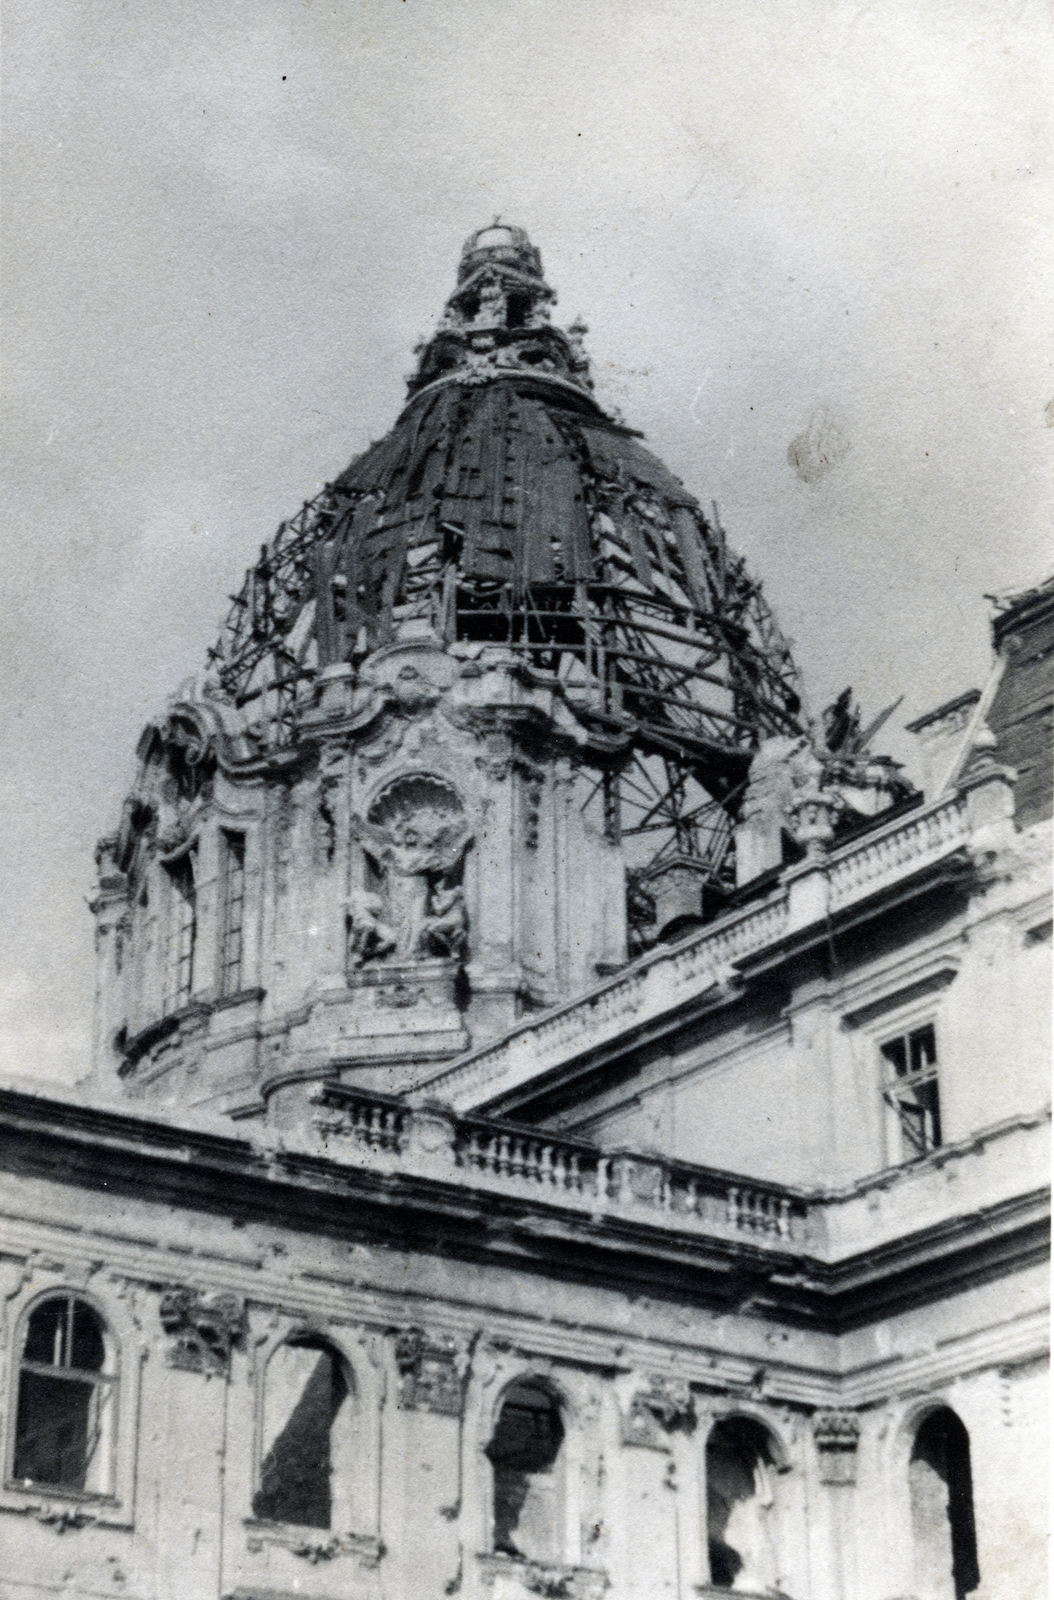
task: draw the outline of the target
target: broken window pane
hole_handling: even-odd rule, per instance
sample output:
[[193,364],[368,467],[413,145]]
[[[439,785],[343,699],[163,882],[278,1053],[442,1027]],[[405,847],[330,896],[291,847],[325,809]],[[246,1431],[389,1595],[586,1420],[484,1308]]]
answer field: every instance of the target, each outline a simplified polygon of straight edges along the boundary
[[902,1154],[909,1157],[924,1155],[940,1146],[942,1141],[937,1070],[937,1050],[934,1024],[930,1023],[885,1042],[880,1048],[886,1075],[885,1099],[896,1113],[901,1134]]
[[332,1476],[334,1461],[334,1427],[350,1393],[344,1365],[338,1354],[325,1343],[305,1340],[281,1345],[273,1354],[267,1366],[264,1402],[264,1446],[259,1488],[253,1499],[253,1513],[257,1518],[326,1529],[332,1524]]
[[559,1562],[562,1558],[561,1520],[563,1511],[561,1454],[564,1432],[559,1407],[553,1396],[541,1385],[527,1380],[512,1384],[506,1395],[487,1453],[493,1468],[494,1512],[494,1550],[543,1562]]
[[108,1455],[106,1432],[112,1410],[114,1377],[106,1372],[106,1342],[102,1321],[90,1306],[72,1296],[57,1296],[38,1305],[29,1319],[23,1347],[18,1390],[13,1475],[17,1481],[75,1490],[102,1492],[107,1489]]

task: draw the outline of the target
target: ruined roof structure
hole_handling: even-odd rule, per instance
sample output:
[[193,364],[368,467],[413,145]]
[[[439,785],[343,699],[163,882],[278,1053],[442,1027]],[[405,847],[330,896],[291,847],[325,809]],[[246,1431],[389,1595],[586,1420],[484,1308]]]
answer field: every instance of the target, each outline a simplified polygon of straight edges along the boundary
[[539,254],[520,229],[497,222],[468,239],[453,292],[393,429],[262,547],[206,665],[143,730],[133,790],[97,853],[95,1046],[80,1087],[0,1082],[0,1283],[3,1289],[0,1522],[5,1598],[128,1596],[128,1600],[687,1600],[1017,1600],[1042,1592],[1042,1424],[1046,1379],[1054,580],[997,602],[991,676],[913,723],[927,775],[920,793],[869,747],[889,709],[866,724],[848,691],[812,721],[770,607],[718,522],[593,395],[581,324],[555,328]]

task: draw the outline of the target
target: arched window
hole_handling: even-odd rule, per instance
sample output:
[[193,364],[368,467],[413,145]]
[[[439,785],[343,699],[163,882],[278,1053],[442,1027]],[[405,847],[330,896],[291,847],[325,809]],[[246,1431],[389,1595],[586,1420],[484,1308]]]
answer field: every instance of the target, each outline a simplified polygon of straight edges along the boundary
[[774,1519],[776,1495],[776,1470],[770,1435],[761,1424],[747,1417],[733,1417],[716,1423],[706,1444],[706,1472],[708,1507],[708,1541],[711,1581],[716,1588],[759,1591],[778,1586],[778,1565]]
[[38,1304],[28,1318],[20,1360],[12,1477],[17,1483],[88,1493],[109,1493],[111,1486],[113,1425],[116,1407],[116,1381],[112,1346],[102,1319],[88,1303],[71,1295],[55,1295]]
[[562,1447],[565,1434],[559,1404],[543,1384],[530,1378],[514,1382],[505,1394],[487,1454],[493,1469],[493,1550],[545,1563],[560,1562],[564,1555],[563,1525],[564,1511]]
[[352,1387],[349,1371],[339,1354],[322,1340],[307,1336],[280,1344],[268,1362],[264,1385],[263,1436],[258,1488],[253,1499],[253,1515],[260,1519],[326,1529],[334,1525],[336,1507],[346,1495],[351,1467],[349,1429]]
[[909,1480],[915,1568],[915,1591],[919,1600],[961,1600],[980,1583],[975,1534],[969,1440],[968,1432],[955,1413],[945,1406],[926,1417],[917,1431],[909,1465]]

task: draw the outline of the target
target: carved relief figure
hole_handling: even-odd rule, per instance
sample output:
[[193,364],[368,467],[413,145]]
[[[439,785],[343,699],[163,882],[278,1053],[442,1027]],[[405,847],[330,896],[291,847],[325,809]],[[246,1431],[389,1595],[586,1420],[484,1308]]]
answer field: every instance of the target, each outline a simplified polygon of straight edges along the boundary
[[348,955],[350,966],[357,968],[370,959],[381,959],[396,949],[397,940],[390,927],[382,919],[385,906],[380,895],[359,889],[352,891],[348,898]]
[[360,893],[351,909],[351,959],[355,965],[389,956],[402,962],[439,957],[463,960],[467,953],[467,916],[459,878],[465,851],[472,839],[457,792],[442,779],[423,774],[397,779],[371,805],[367,819],[353,818],[353,828],[379,880],[380,893]]

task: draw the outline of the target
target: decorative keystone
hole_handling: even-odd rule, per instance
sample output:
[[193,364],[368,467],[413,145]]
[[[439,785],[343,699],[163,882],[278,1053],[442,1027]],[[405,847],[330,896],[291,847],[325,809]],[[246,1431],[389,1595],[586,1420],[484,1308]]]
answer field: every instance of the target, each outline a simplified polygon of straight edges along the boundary
[[243,1330],[245,1317],[244,1302],[241,1297],[228,1293],[204,1295],[199,1290],[175,1285],[163,1291],[159,1309],[162,1326],[173,1341],[167,1352],[167,1363],[171,1368],[210,1375],[226,1375],[232,1346]]
[[856,1467],[860,1428],[859,1418],[853,1411],[832,1409],[816,1413],[813,1419],[813,1432],[819,1456],[821,1482],[828,1484],[854,1484],[856,1480]]
[[460,1416],[463,1402],[464,1374],[463,1354],[452,1337],[433,1337],[420,1328],[411,1328],[400,1332],[395,1341],[395,1358],[400,1377],[399,1405],[401,1409],[427,1411],[441,1415]]
[[677,1431],[692,1432],[696,1423],[694,1400],[687,1382],[652,1375],[645,1386],[638,1387],[632,1394],[623,1420],[622,1443],[664,1450],[668,1448],[665,1436]]

